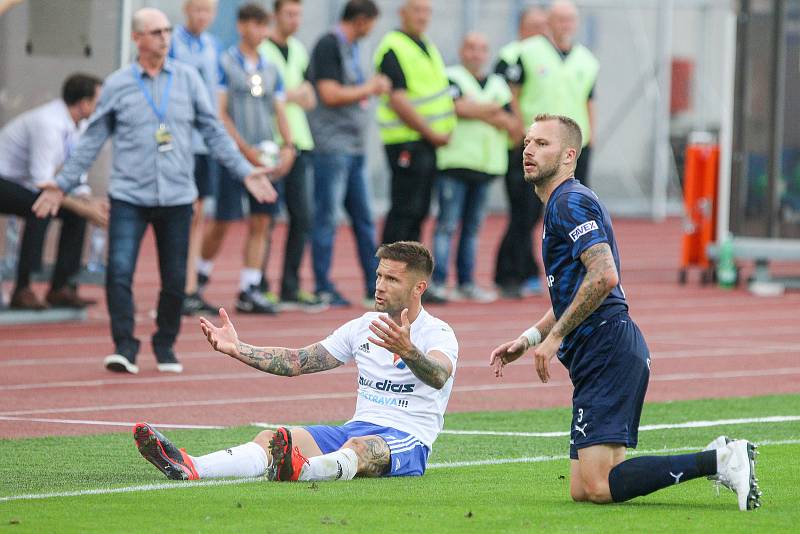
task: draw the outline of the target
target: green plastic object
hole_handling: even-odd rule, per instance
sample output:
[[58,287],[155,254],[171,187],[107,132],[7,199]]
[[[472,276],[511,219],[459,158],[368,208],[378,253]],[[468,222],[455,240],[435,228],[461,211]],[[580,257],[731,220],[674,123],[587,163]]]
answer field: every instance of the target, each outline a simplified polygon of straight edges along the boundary
[[720,248],[719,259],[717,265],[717,279],[720,287],[725,288],[731,288],[735,287],[737,280],[737,269],[734,259],[733,240],[729,233],[722,242]]

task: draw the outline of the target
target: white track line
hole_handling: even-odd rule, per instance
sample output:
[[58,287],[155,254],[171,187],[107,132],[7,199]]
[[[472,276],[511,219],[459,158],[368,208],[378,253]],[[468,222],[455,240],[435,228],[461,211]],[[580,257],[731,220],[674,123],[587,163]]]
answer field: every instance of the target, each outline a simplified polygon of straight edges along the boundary
[[[96,412],[127,410],[227,405],[322,400],[354,398],[356,392],[331,392],[323,393],[240,398],[208,399],[138,404],[103,405],[25,410],[0,412],[0,416],[40,415],[47,414]],[[651,376],[650,382],[690,381],[705,380],[718,380],[795,375],[800,374],[800,367],[787,368],[724,371],[709,373],[682,373]],[[551,381],[545,384],[538,382],[507,383],[499,382],[469,386],[457,386],[452,389],[454,393],[524,389],[535,389],[573,386],[569,380]]]
[[[91,495],[101,495],[164,490],[189,489],[200,487],[236,485],[250,483],[264,483],[264,477],[252,478],[228,479],[201,481],[169,482],[114,488],[102,488],[74,491],[13,495],[0,498],[0,502],[5,502],[23,500],[37,500],[51,498],[76,497]],[[554,455],[550,456],[541,456],[455,462],[434,463],[428,464],[427,469],[441,469],[499,465],[513,463],[537,463],[569,459],[569,455]],[[677,452],[694,451],[702,449],[704,445],[699,446],[671,448],[638,451],[628,450],[630,455],[652,454],[668,454]],[[759,446],[771,446],[800,444],[800,440],[766,440],[757,442]]]
[[[105,426],[133,427],[135,423],[131,422],[105,421],[91,420],[63,419],[39,418],[12,417],[8,416],[0,416],[0,421],[17,421],[45,423]],[[229,428],[225,426],[213,425],[174,424],[168,423],[151,423],[153,426],[166,428],[181,429],[197,429],[212,430]]]
[[[771,416],[766,417],[731,419],[727,419],[704,421],[692,421],[680,423],[674,423],[647,425],[643,425],[639,427],[639,431],[646,431],[670,429],[697,428],[760,423],[776,423],[800,421],[800,416]],[[452,430],[446,429],[441,431],[441,434],[460,435],[514,436],[515,437],[565,437],[570,435],[570,432],[565,431],[543,432],[517,432],[495,431],[471,430]]]

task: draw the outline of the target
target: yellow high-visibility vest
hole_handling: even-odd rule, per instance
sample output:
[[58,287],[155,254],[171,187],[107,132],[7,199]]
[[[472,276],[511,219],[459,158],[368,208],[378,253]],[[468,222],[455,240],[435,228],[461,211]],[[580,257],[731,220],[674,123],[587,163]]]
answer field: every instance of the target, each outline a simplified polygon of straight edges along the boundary
[[[406,91],[408,99],[414,108],[424,119],[434,131],[444,134],[450,133],[456,125],[454,106],[443,61],[435,45],[425,37],[421,38],[428,51],[428,55],[407,35],[399,31],[391,31],[385,35],[378,47],[373,60],[377,71],[387,51],[391,50],[395,53],[406,80]],[[377,118],[383,144],[397,144],[421,139],[420,133],[406,125],[388,104],[388,96],[384,95],[379,100],[377,111]]]

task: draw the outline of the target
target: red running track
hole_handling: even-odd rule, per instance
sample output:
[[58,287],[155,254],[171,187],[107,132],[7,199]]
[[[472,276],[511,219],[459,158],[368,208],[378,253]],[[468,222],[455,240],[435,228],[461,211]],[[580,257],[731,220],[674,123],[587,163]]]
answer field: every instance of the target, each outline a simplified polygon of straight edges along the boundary
[[[209,349],[195,319],[185,319],[176,350],[186,369],[179,376],[158,374],[149,346],[158,281],[152,235],[147,234],[135,281],[138,335],[142,341],[139,376],[123,376],[106,372],[100,362],[112,349],[102,287],[83,287],[86,294],[101,300],[86,322],[0,327],[0,438],[115,431],[131,422],[141,420],[174,425],[239,425],[253,422],[318,421],[349,418],[355,405],[356,374],[352,365],[314,376],[289,379],[262,374]],[[676,284],[681,222],[673,219],[663,224],[621,219],[614,224],[622,255],[623,279],[633,316],[645,334],[653,356],[649,401],[800,392],[800,329],[797,325],[800,293],[774,298],[758,298],[741,289],[726,291],[692,282],[684,286]],[[539,383],[529,357],[508,368],[504,379],[494,379],[487,366],[488,353],[496,344],[519,334],[550,305],[546,296],[484,304],[460,303],[429,307],[429,311],[450,323],[459,337],[460,359],[449,411],[510,410],[570,405],[571,389],[566,371],[556,361],[550,384]],[[257,345],[303,346],[322,339],[337,326],[363,312],[359,306],[313,314],[285,312],[275,318],[232,314],[241,338]],[[224,246],[207,297],[231,309],[237,286],[244,229],[238,226]],[[342,292],[358,303],[363,296],[363,278],[357,265],[354,243],[348,228],[343,228],[338,236],[332,276]],[[505,225],[503,217],[489,217],[482,231],[477,269],[478,283],[490,285],[496,247]],[[312,277],[307,257],[302,273],[305,288],[312,289]],[[269,272],[278,273],[281,259],[277,249]],[[279,225],[274,242],[282,245],[286,229]]]

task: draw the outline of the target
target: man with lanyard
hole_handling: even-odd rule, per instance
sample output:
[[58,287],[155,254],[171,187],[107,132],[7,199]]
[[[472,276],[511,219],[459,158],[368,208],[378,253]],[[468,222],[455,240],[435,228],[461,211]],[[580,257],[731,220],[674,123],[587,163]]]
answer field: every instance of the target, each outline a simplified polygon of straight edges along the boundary
[[370,97],[385,94],[389,89],[389,81],[384,75],[375,75],[366,80],[360,65],[359,42],[370,33],[380,12],[372,0],[349,0],[345,5],[339,22],[333,30],[323,35],[314,46],[309,64],[308,79],[313,85],[318,98],[318,106],[310,112],[308,117],[315,144],[313,155],[315,219],[312,231],[312,254],[317,296],[324,302],[335,307],[349,306],[350,302],[339,293],[329,276],[336,234],[338,209],[343,206],[348,214],[357,245],[359,263],[364,277],[365,297],[369,304],[374,296],[375,246],[375,230],[365,174],[366,150],[365,143],[366,123]]
[[497,251],[494,280],[503,297],[514,298],[540,294],[542,290],[539,278],[539,267],[533,242],[533,231],[541,216],[542,204],[538,197],[532,193],[524,179],[521,143],[524,133],[519,100],[522,68],[519,62],[520,47],[528,38],[549,32],[547,13],[539,7],[530,7],[521,15],[518,30],[518,40],[513,41],[501,48],[495,72],[505,78],[512,91],[512,106],[520,128],[510,139],[508,170],[505,175],[505,186],[509,209],[508,225]]
[[434,233],[433,249],[436,266],[429,291],[435,291],[441,299],[447,299],[446,288],[453,234],[460,228],[457,257],[458,283],[456,298],[488,303],[497,297],[494,293],[481,288],[475,284],[474,273],[478,242],[478,234],[485,212],[485,207],[489,186],[492,179],[505,173],[508,163],[508,134],[520,129],[510,107],[511,93],[504,79],[496,74],[485,75],[484,69],[489,56],[489,44],[483,33],[471,32],[465,36],[460,50],[461,64],[447,68],[447,72],[452,90],[458,122],[451,136],[450,142],[437,150],[437,166],[439,170],[436,187],[438,194],[439,214]]
[[428,0],[406,0],[400,10],[401,28],[387,33],[377,48],[375,55],[375,68],[388,76],[392,83],[392,92],[387,96],[381,97],[377,112],[379,127],[392,173],[391,184],[391,206],[386,218],[382,239],[384,243],[402,240],[416,240],[420,239],[421,225],[428,213],[436,171],[436,148],[446,145],[457,122],[444,64],[437,48],[424,34],[432,14],[432,2]]
[[[195,67],[200,75],[212,106],[216,111],[218,67],[218,56],[216,39],[205,31],[215,19],[217,0],[185,0],[183,7],[186,23],[176,27],[170,50],[169,57]],[[199,132],[194,131],[192,141],[194,156],[194,176],[198,194],[193,209],[187,265],[186,286],[182,313],[188,316],[200,311],[213,311],[218,309],[204,301],[198,289],[196,266],[202,234],[204,199],[213,194],[213,162],[209,156],[209,151]]]
[[19,250],[16,281],[10,304],[11,309],[42,310],[50,305],[77,308],[83,308],[96,302],[78,296],[74,280],[80,268],[87,218],[100,226],[106,226],[108,205],[104,201],[93,200],[82,194],[66,198],[58,215],[62,222],[57,255],[50,288],[43,303],[30,288],[31,274],[40,269],[49,218],[39,219],[30,212],[43,184],[50,183],[71,152],[85,124],[95,109],[102,81],[94,76],[74,73],[64,81],[61,97],[19,115],[0,130],[0,213],[24,217],[26,221]]
[[[304,46],[294,35],[298,30],[301,23],[303,10],[301,0],[274,0],[274,26],[268,39],[258,49],[278,70],[283,80],[286,97],[285,111],[296,150],[296,156],[294,164],[281,183],[284,190],[283,195],[289,219],[284,255],[280,292],[280,304],[282,309],[297,307],[320,310],[320,301],[314,294],[303,290],[300,286],[299,270],[312,225],[311,182],[311,150],[314,145],[305,111],[312,109],[317,104],[312,86],[305,78],[308,61],[308,55]],[[262,270],[262,290],[269,290],[266,274],[271,246],[268,245]],[[270,293],[271,300],[277,300],[276,296]]]
[[639,422],[650,375],[650,353],[641,331],[628,313],[628,304],[621,283],[620,259],[610,216],[596,194],[575,179],[574,172],[582,143],[580,126],[572,119],[562,115],[539,114],[525,136],[523,157],[525,177],[545,205],[543,239],[543,257],[552,306],[538,321],[518,338],[501,344],[491,354],[490,362],[497,377],[502,376],[504,366],[518,359],[531,347],[538,376],[544,384],[551,378],[550,363],[555,355],[568,371],[573,387],[569,453],[571,461],[570,494],[574,501],[599,503],[622,502],[674,485],[702,477],[715,479],[736,493],[740,510],[757,509],[760,496],[755,471],[756,446],[745,440],[729,440],[724,436],[717,437],[703,452],[665,456],[639,456],[626,460],[626,449],[637,447]]
[[[266,11],[257,4],[245,4],[238,9],[237,28],[241,41],[220,54],[219,116],[242,153],[253,165],[261,163],[270,168],[273,180],[283,177],[294,164],[293,140],[284,109],[285,96],[282,79],[276,67],[257,51],[267,34],[269,17]],[[212,271],[214,259],[220,250],[230,224],[243,218],[242,197],[247,196],[249,206],[248,227],[236,309],[244,313],[275,314],[278,308],[261,293],[262,268],[268,229],[278,210],[278,204],[263,203],[247,193],[234,176],[223,170],[220,176],[215,217],[207,229],[202,245],[198,273],[207,281]],[[282,144],[278,153],[266,154],[269,147],[276,148],[274,131],[275,125],[280,133]]]
[[148,423],[136,423],[133,436],[139,452],[169,479],[182,480],[264,476],[273,481],[319,481],[350,480],[356,477],[403,477],[424,475],[431,448],[443,426],[444,416],[453,385],[458,356],[458,344],[451,326],[426,312],[420,301],[434,265],[430,253],[421,243],[400,242],[381,246],[376,254],[380,261],[377,270],[375,309],[342,325],[325,339],[302,348],[252,346],[240,340],[224,309],[219,310],[222,324],[219,328],[203,317],[200,326],[213,349],[265,373],[287,377],[323,372],[353,361],[358,369],[356,410],[351,420],[343,425],[316,425],[263,431],[247,443],[201,456],[194,457],[179,449]]
[[53,182],[42,185],[43,191],[32,208],[39,217],[56,214],[65,192],[71,191],[79,182],[81,174],[89,167],[108,138],[113,138],[113,160],[109,186],[110,208],[106,296],[115,350],[104,362],[108,371],[138,373],[136,361],[140,343],[134,335],[134,308],[132,281],[140,244],[148,225],[153,225],[158,255],[162,286],[160,290],[156,323],[157,329],[152,338],[152,347],[161,372],[179,372],[183,370],[172,349],[180,328],[185,282],[188,240],[193,203],[198,195],[193,176],[192,130],[199,130],[214,157],[244,181],[246,187],[259,201],[274,201],[277,196],[264,168],[255,168],[244,159],[216,117],[196,69],[167,58],[172,30],[165,13],[153,8],[142,8],[132,18],[132,39],[138,50],[138,61],[111,74],[105,82],[96,111],[71,156]]
[[530,38],[521,44],[519,61],[520,106],[523,124],[530,124],[535,116],[540,113],[562,114],[571,117],[580,125],[583,139],[583,145],[576,169],[576,178],[588,186],[589,182],[589,166],[593,136],[593,93],[599,69],[598,59],[585,47],[573,40],[578,26],[578,11],[570,0],[556,0],[550,8],[548,17],[550,36],[541,35]]

